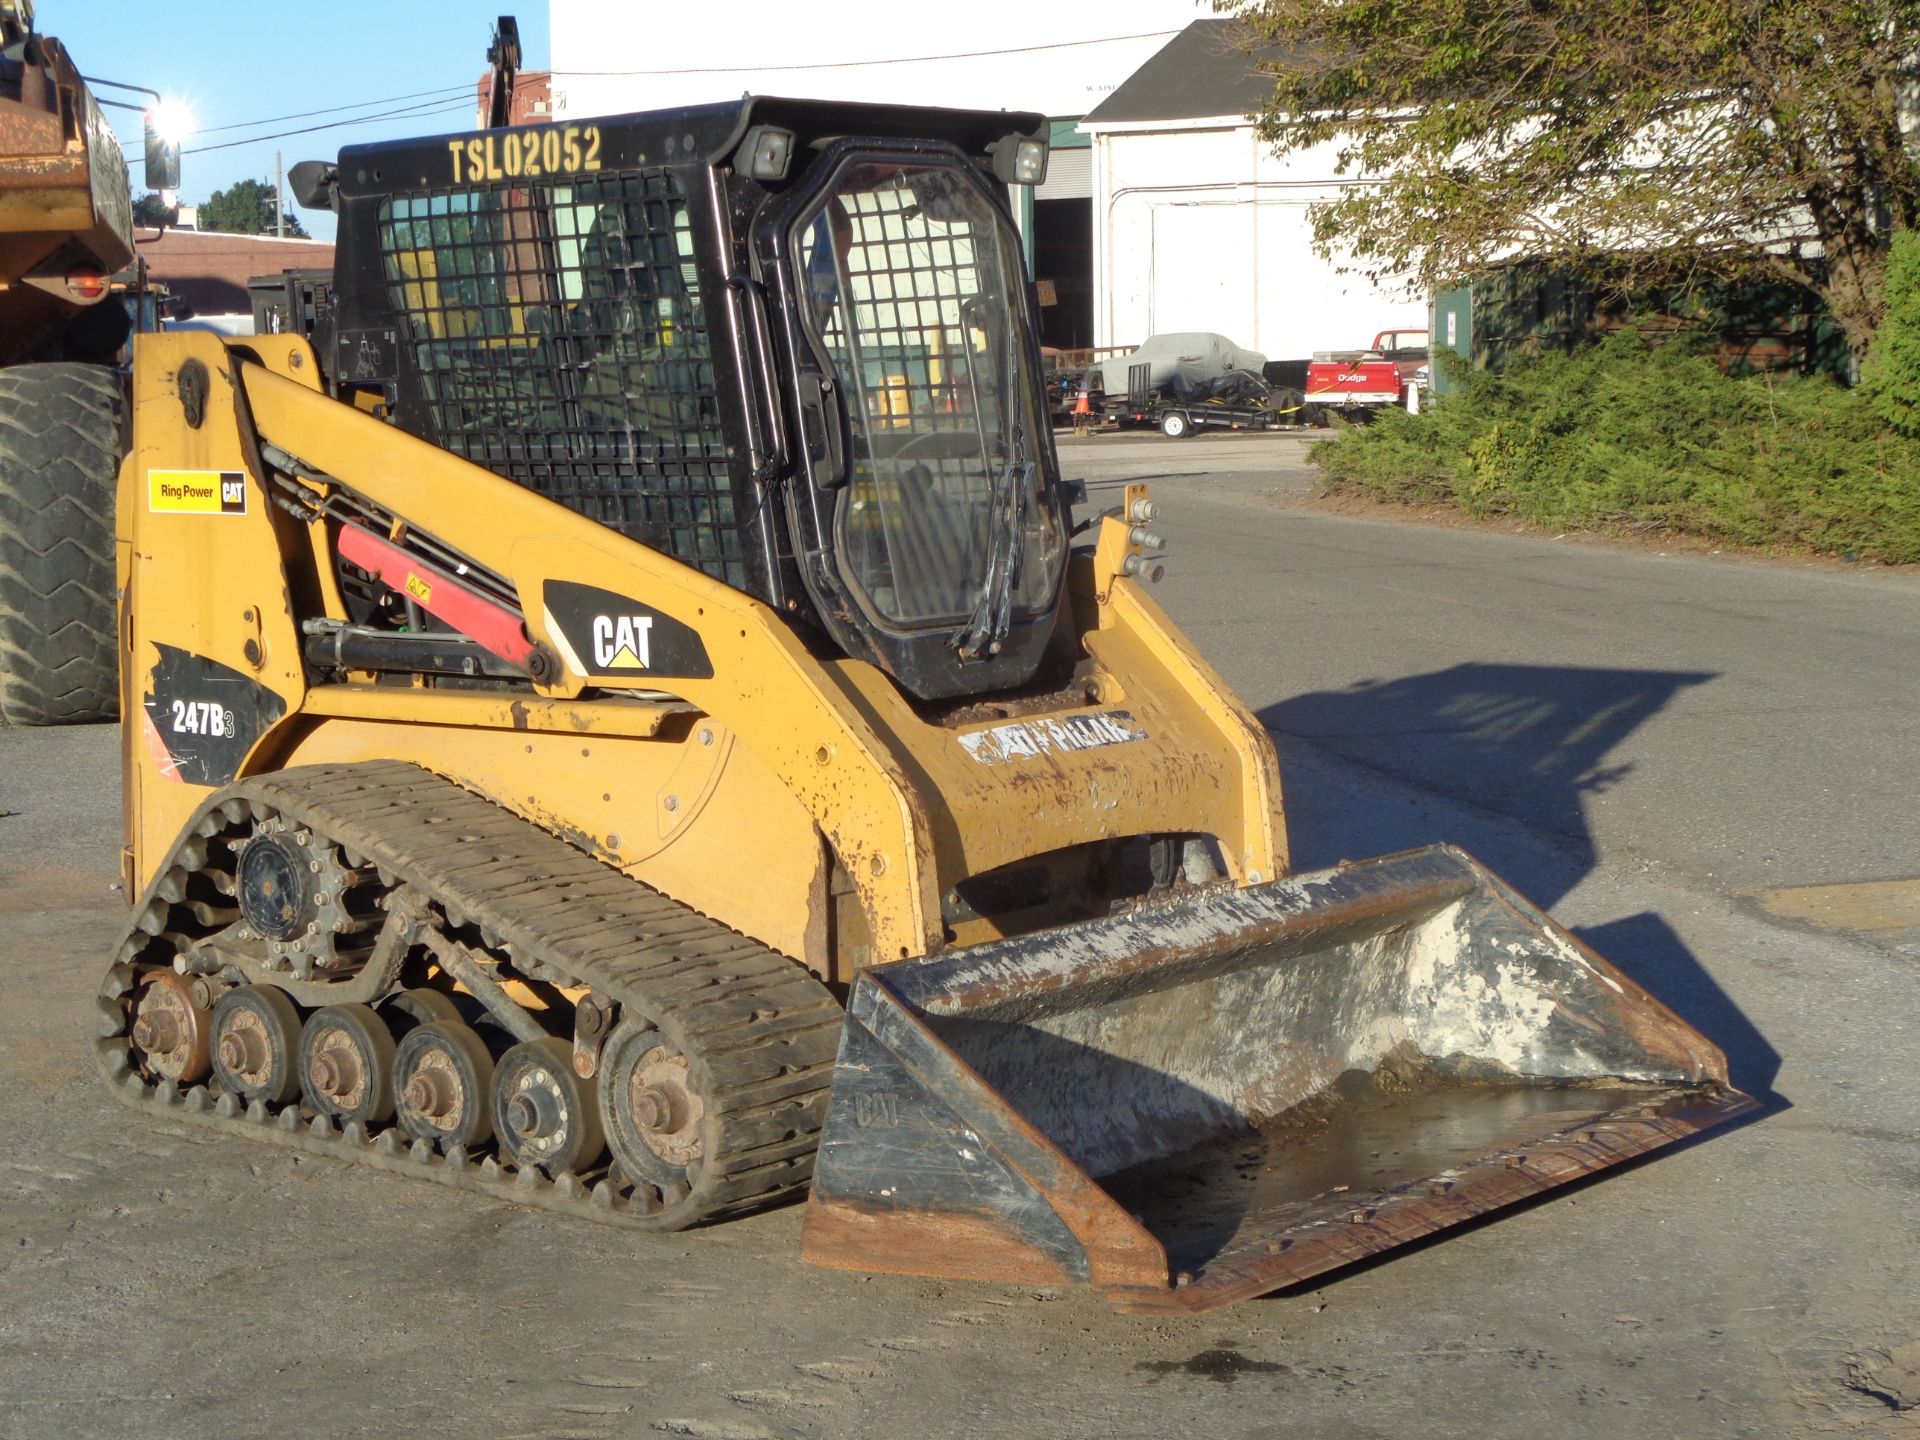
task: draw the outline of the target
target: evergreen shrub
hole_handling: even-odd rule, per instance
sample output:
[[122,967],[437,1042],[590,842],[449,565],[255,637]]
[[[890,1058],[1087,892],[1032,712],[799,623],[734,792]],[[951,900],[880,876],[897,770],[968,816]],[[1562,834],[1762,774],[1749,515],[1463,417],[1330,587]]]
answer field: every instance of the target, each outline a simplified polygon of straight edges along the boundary
[[1555,529],[1658,530],[1758,548],[1799,548],[1895,563],[1920,562],[1920,445],[1893,430],[1865,389],[1848,390],[1824,378],[1724,377],[1703,347],[1678,339],[1656,344],[1627,329],[1579,352],[1522,359],[1500,375],[1473,371],[1443,352],[1454,390],[1430,400],[1419,416],[1388,409],[1371,426],[1344,428],[1312,450],[1328,490],[1410,503],[1449,501],[1478,516],[1512,516]]

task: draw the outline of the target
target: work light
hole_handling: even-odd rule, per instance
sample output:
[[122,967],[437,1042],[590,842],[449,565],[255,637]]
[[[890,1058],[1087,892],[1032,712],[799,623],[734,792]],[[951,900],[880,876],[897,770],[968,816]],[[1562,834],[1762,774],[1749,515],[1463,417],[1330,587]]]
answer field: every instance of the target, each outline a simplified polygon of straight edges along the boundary
[[1049,150],[1047,142],[1030,136],[1010,135],[989,147],[993,157],[993,169],[997,178],[1008,184],[1037,185],[1045,180]]

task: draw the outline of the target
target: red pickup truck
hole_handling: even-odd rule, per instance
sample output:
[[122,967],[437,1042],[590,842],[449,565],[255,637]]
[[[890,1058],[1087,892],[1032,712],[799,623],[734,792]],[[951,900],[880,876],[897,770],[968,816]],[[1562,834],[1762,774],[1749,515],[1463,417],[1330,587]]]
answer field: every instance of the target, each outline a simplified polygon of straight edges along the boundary
[[1307,403],[1346,409],[1369,408],[1400,403],[1407,385],[1424,386],[1430,355],[1430,337],[1425,329],[1398,329],[1379,332],[1365,351],[1316,352],[1308,367],[1305,391]]

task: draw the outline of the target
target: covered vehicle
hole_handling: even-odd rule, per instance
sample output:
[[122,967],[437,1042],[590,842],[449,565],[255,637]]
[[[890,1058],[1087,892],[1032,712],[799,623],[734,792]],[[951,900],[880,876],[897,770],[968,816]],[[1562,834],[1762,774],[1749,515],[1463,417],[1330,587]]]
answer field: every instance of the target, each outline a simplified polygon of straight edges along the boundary
[[1245,370],[1258,375],[1269,359],[1262,353],[1239,345],[1227,336],[1210,332],[1178,332],[1151,336],[1135,351],[1100,362],[1109,394],[1125,393],[1138,366],[1145,366],[1147,387],[1156,391],[1177,384],[1190,387],[1208,384],[1231,372]]

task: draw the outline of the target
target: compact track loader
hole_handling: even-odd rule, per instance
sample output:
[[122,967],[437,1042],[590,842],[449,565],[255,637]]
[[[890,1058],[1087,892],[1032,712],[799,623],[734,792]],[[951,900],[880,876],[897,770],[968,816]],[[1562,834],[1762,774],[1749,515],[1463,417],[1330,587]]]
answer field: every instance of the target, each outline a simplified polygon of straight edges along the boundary
[[1077,529],[1047,426],[1031,300],[1005,187],[1043,176],[1042,118],[768,100],[351,149],[295,183],[340,214],[335,302],[316,337],[143,336],[119,507],[128,888],[134,916],[101,988],[99,1055],[114,1087],[155,1114],[639,1230],[677,1230],[807,1190],[806,1258],[858,1269],[1101,1285],[1120,1307],[1204,1309],[1299,1280],[1639,1155],[1746,1109],[1714,1047],[1464,855],[1444,847],[1291,877],[1271,741],[1147,596],[1161,549],[1143,489]]

